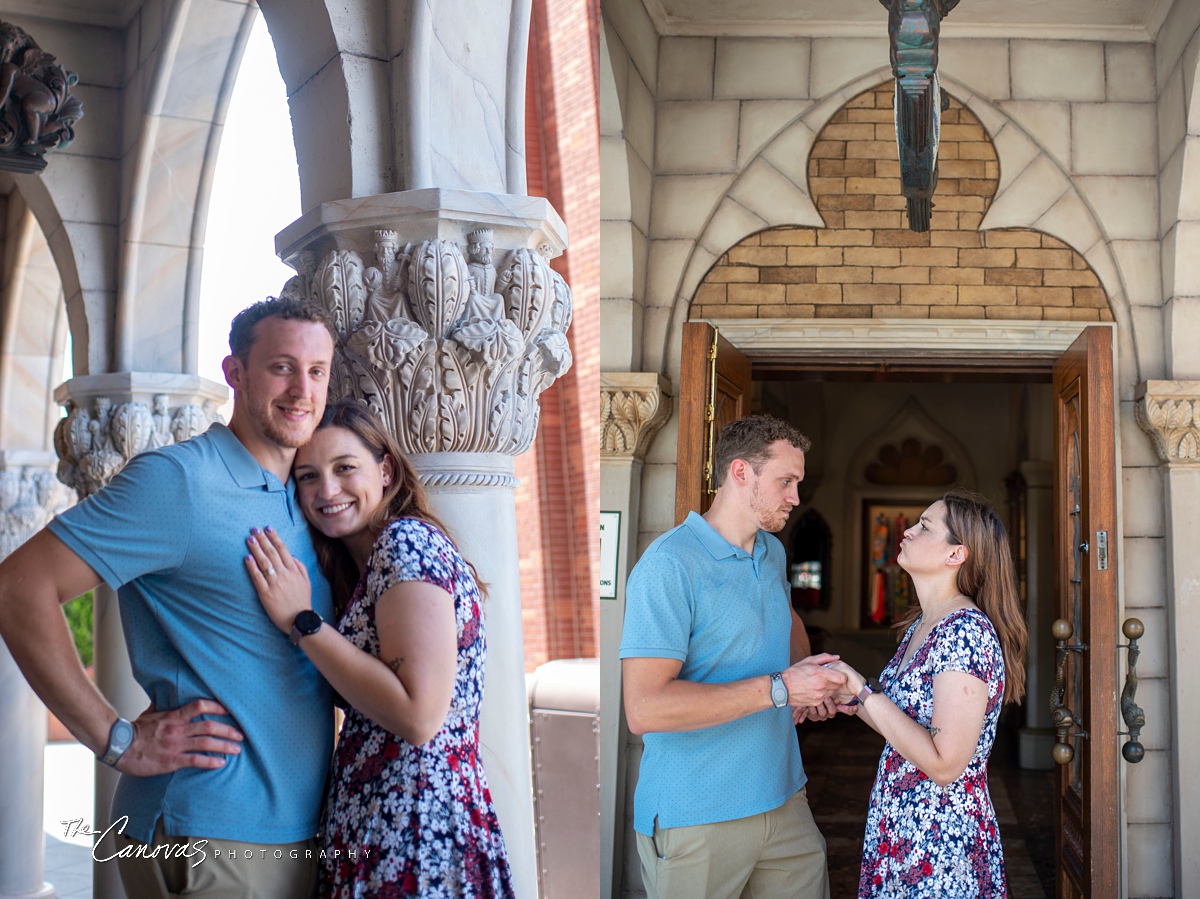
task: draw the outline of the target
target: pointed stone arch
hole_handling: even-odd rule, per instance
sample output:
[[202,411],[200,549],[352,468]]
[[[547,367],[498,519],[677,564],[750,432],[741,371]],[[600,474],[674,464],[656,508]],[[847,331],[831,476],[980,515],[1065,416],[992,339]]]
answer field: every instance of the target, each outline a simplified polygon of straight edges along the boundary
[[[819,228],[824,224],[812,203],[806,170],[807,157],[823,126],[852,98],[889,80],[890,72],[885,66],[856,79],[811,106],[777,131],[733,178],[728,188],[716,199],[678,273],[678,284],[660,359],[664,372],[674,371],[678,364],[678,337],[695,292],[708,270],[737,242],[760,231],[785,224]],[[1140,377],[1135,334],[1123,277],[1098,216],[1072,182],[1062,165],[1019,124],[995,105],[952,77],[943,77],[943,87],[976,117],[987,133],[1000,160],[998,189],[979,229],[1029,228],[1049,235],[1078,252],[1096,274],[1105,291],[1116,323],[1122,357],[1133,362],[1121,370],[1121,384],[1134,385]],[[752,206],[744,196],[754,179],[755,163],[775,161],[772,167],[779,172],[778,189],[790,202],[790,221],[786,215],[788,203]]]

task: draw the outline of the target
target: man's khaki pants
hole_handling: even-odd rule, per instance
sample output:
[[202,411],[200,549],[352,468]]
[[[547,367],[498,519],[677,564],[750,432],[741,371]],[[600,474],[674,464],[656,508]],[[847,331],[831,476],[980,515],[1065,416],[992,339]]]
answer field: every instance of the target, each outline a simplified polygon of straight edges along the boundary
[[150,848],[169,847],[171,852],[159,852],[155,858],[134,857],[128,853],[146,845],[123,834],[114,834],[117,848],[130,857],[116,858],[127,897],[131,899],[174,899],[181,896],[209,899],[312,899],[316,894],[318,863],[315,839],[285,844],[263,844],[194,837],[165,837],[160,819]]
[[661,829],[656,824],[654,835],[636,834],[645,888],[650,899],[830,899],[825,841],[815,825],[804,788],[779,808],[749,817],[711,824]]

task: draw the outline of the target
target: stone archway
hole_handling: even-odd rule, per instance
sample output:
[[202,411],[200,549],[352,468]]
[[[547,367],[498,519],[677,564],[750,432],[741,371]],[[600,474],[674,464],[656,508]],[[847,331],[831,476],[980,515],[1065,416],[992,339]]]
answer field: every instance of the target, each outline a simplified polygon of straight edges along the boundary
[[[1039,230],[1078,252],[1100,280],[1118,329],[1119,356],[1127,362],[1120,369],[1121,384],[1131,388],[1139,379],[1138,340],[1152,344],[1156,337],[1151,326],[1138,327],[1110,241],[1093,210],[1058,162],[1018,123],[993,104],[950,77],[944,77],[942,86],[976,117],[993,142],[1000,165],[999,182],[988,214],[978,226],[985,230],[1023,227]],[[656,366],[669,373],[677,368],[679,335],[697,287],[722,253],[749,235],[780,225],[820,226],[822,222],[812,204],[805,166],[817,133],[850,99],[885,82],[889,72],[882,68],[852,82],[813,105],[766,142],[756,158],[781,160],[779,170],[792,183],[790,212],[764,215],[749,212],[746,198],[735,199],[746,165],[713,203],[710,213],[674,272],[657,274],[661,278],[674,277],[677,284],[662,347],[647,347],[646,367]],[[799,202],[797,194],[810,199],[807,204]]]
[[61,379],[68,332],[61,279],[46,237],[18,191],[12,190],[6,198],[4,241],[15,249],[6,255],[0,299],[0,314],[3,318],[0,348],[0,444],[4,449],[37,450],[53,458],[53,432],[59,417],[52,393]]
[[[691,318],[922,318],[1112,320],[1105,291],[1082,255],[1054,236],[1020,228],[980,229],[990,219],[1003,223],[1014,216],[1004,210],[992,215],[1001,183],[996,150],[979,120],[955,98],[943,116],[939,166],[940,174],[931,231],[916,234],[906,228],[894,142],[890,85],[884,84],[857,95],[836,112],[820,132],[808,155],[806,181],[825,228],[779,227],[747,237],[720,256],[696,290],[690,311]],[[1020,184],[1023,172],[1003,186],[1007,191]]]

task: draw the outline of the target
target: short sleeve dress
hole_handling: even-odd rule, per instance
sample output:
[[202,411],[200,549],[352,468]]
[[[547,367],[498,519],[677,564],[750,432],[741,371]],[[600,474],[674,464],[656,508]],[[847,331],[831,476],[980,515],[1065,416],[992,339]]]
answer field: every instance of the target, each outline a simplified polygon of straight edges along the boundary
[[326,856],[321,862],[319,895],[333,899],[356,897],[512,897],[510,866],[479,754],[479,718],[484,675],[485,644],[478,587],[468,565],[445,534],[423,521],[404,517],[389,524],[378,537],[358,585],[338,624],[339,632],[361,649],[379,658],[375,613],[377,599],[397,582],[424,581],[445,589],[453,598],[457,627],[457,670],[450,710],[442,730],[428,743],[414,747],[353,709],[348,709],[333,763],[320,834],[320,846]]
[[961,777],[942,788],[887,744],[882,754],[870,800],[859,885],[859,899],[925,899],[994,899],[1007,895],[1000,834],[987,786],[987,765],[1001,708],[1004,689],[1004,658],[991,621],[978,609],[960,609],[938,622],[902,672],[900,665],[917,623],[913,623],[879,680],[893,702],[924,727],[931,727],[934,677],[945,670],[970,673],[988,685],[988,698],[984,720],[974,753]]

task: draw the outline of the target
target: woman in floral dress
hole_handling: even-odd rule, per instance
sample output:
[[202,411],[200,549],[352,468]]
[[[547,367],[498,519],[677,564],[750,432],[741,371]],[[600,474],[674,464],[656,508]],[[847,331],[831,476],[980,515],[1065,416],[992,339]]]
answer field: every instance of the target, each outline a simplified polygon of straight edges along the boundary
[[841,662],[830,663],[849,677],[839,708],[854,712],[887,739],[871,796],[859,884],[860,899],[924,899],[993,899],[1007,894],[1000,836],[987,785],[987,765],[1002,704],[1023,696],[1026,631],[1008,541],[998,515],[974,497],[951,493],[928,508],[905,535],[896,561],[911,575],[920,604],[899,627],[907,627],[901,645],[876,682]]
[[329,406],[310,443],[298,450],[293,470],[300,505],[313,528],[322,569],[330,581],[339,617],[336,628],[326,627],[311,609],[309,577],[271,528],[251,534],[246,565],[270,619],[302,649],[345,701],[347,713],[334,759],[319,838],[322,851],[319,890],[321,897],[512,897],[510,867],[479,755],[479,719],[485,659],[481,592],[475,574],[430,510],[416,473],[375,416],[359,402],[343,400]]

